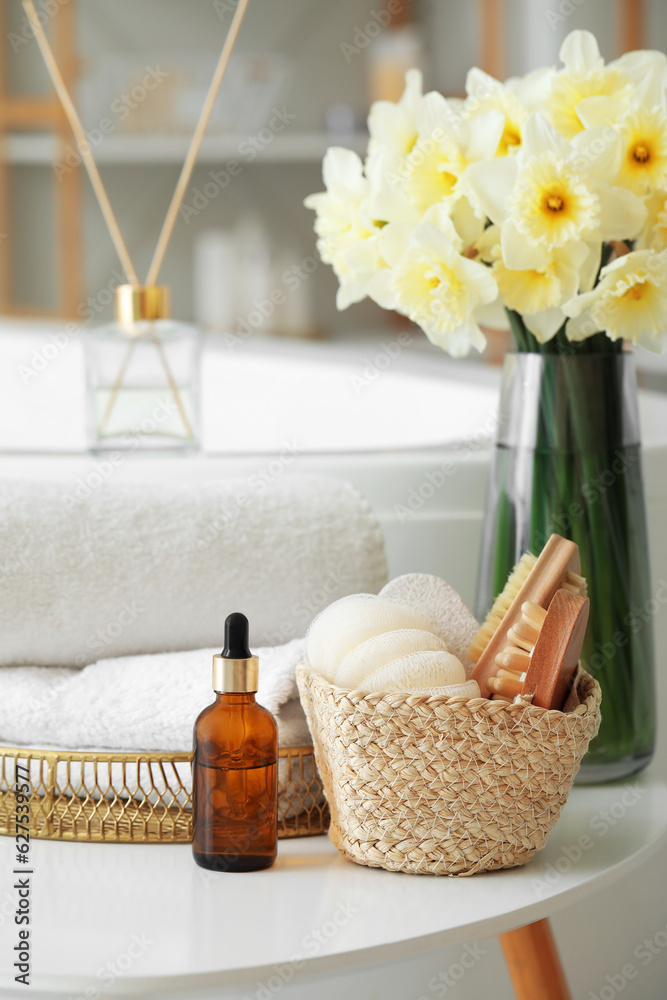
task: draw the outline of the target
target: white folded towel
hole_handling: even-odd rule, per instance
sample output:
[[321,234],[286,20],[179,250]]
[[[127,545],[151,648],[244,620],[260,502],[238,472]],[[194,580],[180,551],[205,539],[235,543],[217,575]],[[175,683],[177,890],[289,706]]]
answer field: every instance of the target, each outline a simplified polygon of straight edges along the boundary
[[[28,666],[8,667],[0,670],[0,743],[7,745],[129,751],[190,751],[194,722],[200,711],[214,700],[211,684],[211,657],[219,648],[104,659],[81,669]],[[305,640],[297,639],[278,647],[259,648],[260,678],[257,700],[272,712],[277,719],[281,747],[305,745],[312,743],[298,695],[294,669],[305,654]]]
[[251,643],[276,645],[304,634],[316,613],[336,598],[360,591],[376,593],[386,581],[386,565],[380,528],[366,501],[346,481],[281,472],[278,458],[278,470],[271,486],[258,477],[220,483],[174,484],[122,484],[106,481],[86,493],[70,483],[11,482],[0,485],[0,665],[77,666],[124,655],[210,647],[221,644],[224,618],[229,611],[242,611],[249,617]]

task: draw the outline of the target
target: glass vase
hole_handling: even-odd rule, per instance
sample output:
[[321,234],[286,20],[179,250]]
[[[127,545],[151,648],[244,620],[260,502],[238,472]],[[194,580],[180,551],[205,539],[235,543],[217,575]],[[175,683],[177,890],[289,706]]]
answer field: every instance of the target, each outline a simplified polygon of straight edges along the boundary
[[582,764],[577,781],[587,783],[619,779],[642,769],[652,758],[655,739],[654,660],[652,610],[655,603],[651,592],[634,358],[628,353],[571,354],[508,353],[503,372],[497,440],[490,476],[478,585],[477,615],[481,620],[505,585],[509,572],[526,550],[537,554],[552,532],[576,541],[591,603],[589,623],[581,663],[599,681],[602,691],[602,725]]

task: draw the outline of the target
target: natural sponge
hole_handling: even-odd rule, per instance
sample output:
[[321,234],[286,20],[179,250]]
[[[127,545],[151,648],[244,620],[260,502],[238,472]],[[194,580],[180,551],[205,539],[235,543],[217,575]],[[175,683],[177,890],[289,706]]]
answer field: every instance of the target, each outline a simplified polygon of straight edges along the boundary
[[316,617],[310,627],[307,637],[307,658],[311,666],[322,674],[328,681],[333,682],[340,663],[347,654],[362,642],[379,634],[400,629],[417,629],[432,633],[433,628],[425,613],[417,608],[403,605],[398,602],[384,599],[378,596],[362,594],[348,596],[333,603]]
[[351,650],[343,659],[335,675],[335,683],[342,688],[355,688],[369,674],[387,663],[405,655],[422,651],[447,651],[446,645],[442,639],[433,633],[413,628],[408,629],[399,629],[374,636],[362,642]]
[[400,657],[375,670],[359,683],[359,690],[381,692],[411,692],[416,689],[433,688],[461,684],[466,680],[465,671],[460,661],[451,653],[439,651],[421,651]]
[[481,693],[479,685],[475,680],[468,680],[463,683],[438,687],[421,688],[409,691],[413,695],[424,695],[446,697],[454,697],[470,699],[475,698],[481,698]]
[[419,609],[432,620],[432,628],[444,641],[449,651],[460,659],[468,677],[472,672],[474,665],[468,658],[468,650],[480,627],[480,626],[457,592],[441,578],[427,574],[412,573],[400,576],[389,582],[380,593],[380,597]]

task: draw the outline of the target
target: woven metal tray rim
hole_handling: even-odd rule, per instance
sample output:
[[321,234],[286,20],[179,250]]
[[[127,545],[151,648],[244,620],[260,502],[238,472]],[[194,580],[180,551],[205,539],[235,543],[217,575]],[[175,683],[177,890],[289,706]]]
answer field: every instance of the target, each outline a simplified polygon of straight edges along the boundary
[[[29,832],[30,838],[89,842],[170,843],[189,842],[192,834],[191,794],[184,785],[175,765],[191,765],[192,751],[151,751],[42,749],[1,745],[0,750],[0,835],[16,836],[14,798],[15,762],[23,761],[39,770],[39,781],[32,785],[29,797]],[[287,781],[279,780],[279,837],[311,836],[327,832],[329,817],[312,745],[279,748],[278,756],[288,767]],[[108,774],[102,786],[98,782],[98,766],[108,765]],[[121,766],[122,781],[114,781],[111,765]],[[94,783],[86,782],[85,766],[93,767]],[[141,767],[148,769],[148,787],[142,786]],[[71,765],[81,765],[76,780],[71,782]],[[65,768],[66,782],[59,781],[59,769]],[[128,779],[126,772],[128,766],[137,773]],[[157,785],[152,767],[163,779]],[[170,767],[174,778],[172,785],[166,774]]]

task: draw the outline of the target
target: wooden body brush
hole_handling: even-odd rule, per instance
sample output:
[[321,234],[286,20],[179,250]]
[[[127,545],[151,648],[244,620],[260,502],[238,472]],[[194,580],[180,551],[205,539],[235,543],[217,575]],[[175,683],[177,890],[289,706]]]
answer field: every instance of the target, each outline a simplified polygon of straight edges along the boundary
[[[514,655],[514,664],[523,667],[515,677],[500,675],[499,679],[511,682],[516,686],[517,681],[530,665],[530,649],[537,644],[537,636],[546,620],[546,613],[558,591],[586,600],[586,582],[582,576],[578,548],[574,542],[554,534],[549,539],[538,557],[526,553],[512,572],[503,591],[496,600],[484,624],[471,644],[469,655],[475,666],[471,676],[478,682],[483,696],[490,697],[497,685],[489,686],[489,680],[497,675],[498,670],[508,670],[505,661],[497,662],[496,658],[507,652],[509,631],[514,630],[509,639],[511,649],[526,653],[525,657]],[[553,644],[559,628],[567,628],[568,619],[560,599],[554,610],[552,623],[547,629],[542,645],[548,641]],[[533,628],[525,640],[531,644],[522,647],[515,640],[526,628]],[[588,614],[588,601],[580,640],[582,641]],[[536,663],[546,663],[546,658],[538,657]],[[524,613],[523,606],[529,604],[529,610]],[[519,681],[523,688],[524,678]],[[580,614],[584,605],[579,606]]]
[[532,696],[532,704],[549,709],[562,709],[570,692],[577,669],[588,619],[590,602],[587,598],[559,588],[547,610],[531,602],[523,603],[521,621],[507,631],[508,646],[496,656],[497,674],[487,679],[487,687],[497,695],[511,700],[518,695]]

